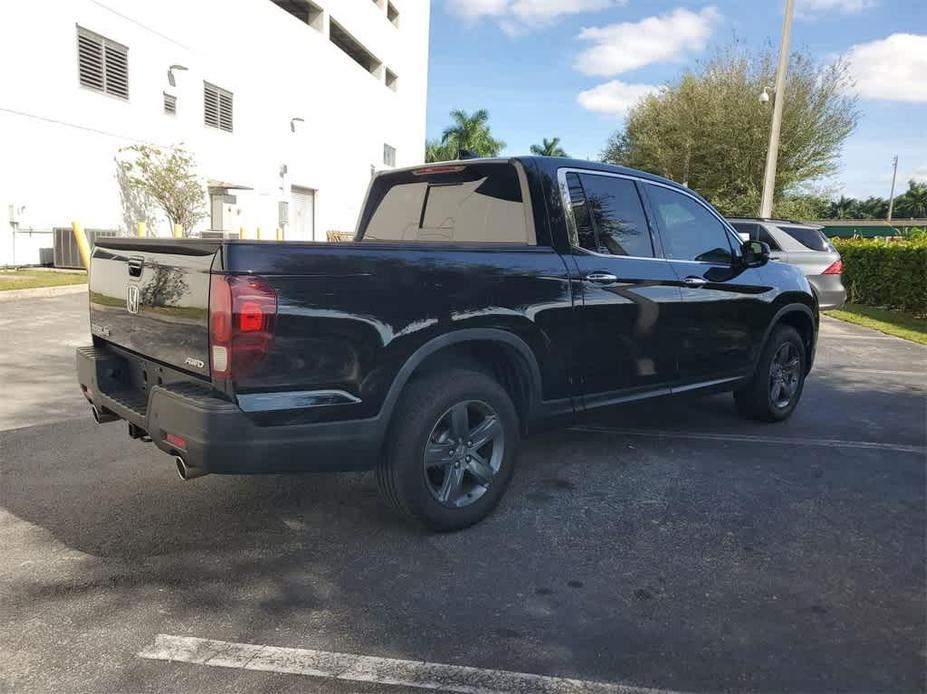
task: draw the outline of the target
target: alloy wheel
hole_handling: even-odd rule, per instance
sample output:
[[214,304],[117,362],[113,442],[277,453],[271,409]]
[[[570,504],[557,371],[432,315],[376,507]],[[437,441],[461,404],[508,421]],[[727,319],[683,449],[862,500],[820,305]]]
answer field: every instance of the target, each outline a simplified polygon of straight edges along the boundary
[[424,472],[426,483],[433,497],[444,506],[458,508],[470,505],[483,496],[492,483],[500,468],[504,457],[504,433],[499,415],[492,407],[483,401],[470,400],[455,404],[438,418],[426,443],[423,455]]
[[801,360],[798,348],[792,342],[784,342],[777,350],[771,363],[769,383],[770,399],[777,408],[784,409],[788,407],[797,393],[799,388],[801,373]]

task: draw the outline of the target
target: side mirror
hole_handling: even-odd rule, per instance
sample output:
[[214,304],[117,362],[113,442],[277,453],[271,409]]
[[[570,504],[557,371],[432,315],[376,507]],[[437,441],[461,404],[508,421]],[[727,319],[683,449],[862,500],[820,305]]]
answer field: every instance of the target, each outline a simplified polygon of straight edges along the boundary
[[767,243],[759,241],[750,240],[743,243],[741,248],[742,252],[742,262],[747,267],[760,267],[768,263],[770,256],[770,249]]

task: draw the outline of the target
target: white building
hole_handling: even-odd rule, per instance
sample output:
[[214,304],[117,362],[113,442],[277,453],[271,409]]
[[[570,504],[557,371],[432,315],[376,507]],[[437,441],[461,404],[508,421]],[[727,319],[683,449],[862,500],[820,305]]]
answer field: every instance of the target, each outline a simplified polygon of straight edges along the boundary
[[[51,0],[24,2],[11,0],[0,4],[0,179],[0,265],[37,263],[39,246],[51,246],[49,230],[80,219],[85,228],[134,229],[137,219],[123,208],[114,159],[119,149],[133,144],[182,145],[194,154],[203,185],[208,188],[211,215],[197,229],[245,230],[250,237],[260,225],[267,238],[282,224],[287,239],[325,240],[329,232],[352,231],[372,170],[422,162],[424,153],[429,17],[429,0]],[[164,218],[156,226],[160,235],[170,233]]]

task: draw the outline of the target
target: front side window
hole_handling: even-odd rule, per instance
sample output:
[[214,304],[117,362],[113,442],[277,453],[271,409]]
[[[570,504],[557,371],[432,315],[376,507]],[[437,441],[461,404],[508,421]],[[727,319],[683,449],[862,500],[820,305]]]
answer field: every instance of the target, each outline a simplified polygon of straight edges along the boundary
[[567,176],[580,247],[600,253],[619,256],[653,257],[653,247],[642,205],[634,183],[626,179],[593,174],[571,174]]
[[359,229],[358,240],[530,243],[520,183],[515,168],[508,164],[474,164],[470,165],[427,167],[413,171],[403,171],[379,176],[372,185]]
[[728,264],[732,263],[733,257],[730,242],[730,235],[719,219],[709,212],[707,208],[689,196],[662,186],[647,184],[647,192],[661,227],[663,241],[666,257],[670,259]]

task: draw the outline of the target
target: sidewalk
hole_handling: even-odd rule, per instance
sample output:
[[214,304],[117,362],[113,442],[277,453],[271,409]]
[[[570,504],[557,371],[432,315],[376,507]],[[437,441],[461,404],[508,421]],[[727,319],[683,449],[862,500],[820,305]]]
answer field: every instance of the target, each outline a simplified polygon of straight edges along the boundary
[[54,297],[63,295],[85,293],[88,291],[88,285],[86,284],[77,284],[14,290],[0,291],[0,303],[25,299]]

